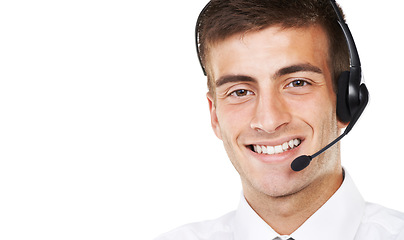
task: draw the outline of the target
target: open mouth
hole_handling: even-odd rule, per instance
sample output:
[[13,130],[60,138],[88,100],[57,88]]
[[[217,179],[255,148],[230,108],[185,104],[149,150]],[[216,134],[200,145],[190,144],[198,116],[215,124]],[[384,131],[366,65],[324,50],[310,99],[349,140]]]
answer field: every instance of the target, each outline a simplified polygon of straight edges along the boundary
[[255,145],[249,145],[248,147],[253,151],[259,154],[265,154],[269,155],[278,154],[288,151],[297,147],[301,144],[301,140],[297,138],[295,139],[293,139],[280,145],[275,146]]

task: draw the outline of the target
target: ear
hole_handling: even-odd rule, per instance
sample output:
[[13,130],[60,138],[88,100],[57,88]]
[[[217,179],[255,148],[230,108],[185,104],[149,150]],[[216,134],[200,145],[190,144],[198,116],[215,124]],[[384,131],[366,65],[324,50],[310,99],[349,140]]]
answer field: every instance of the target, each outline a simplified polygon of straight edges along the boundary
[[341,129],[346,128],[349,124],[349,122],[343,122],[338,119],[337,120],[337,125],[339,129]]
[[222,140],[222,139],[219,122],[218,123],[218,118],[216,112],[216,108],[214,98],[211,93],[208,92],[207,95],[206,94],[208,100],[210,113],[211,121],[211,125],[214,132],[217,137]]

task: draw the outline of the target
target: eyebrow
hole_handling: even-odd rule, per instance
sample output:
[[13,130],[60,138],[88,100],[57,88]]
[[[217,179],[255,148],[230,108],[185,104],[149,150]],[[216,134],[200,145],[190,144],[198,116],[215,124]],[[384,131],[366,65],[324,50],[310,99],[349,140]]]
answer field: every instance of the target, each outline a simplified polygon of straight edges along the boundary
[[293,65],[280,69],[274,74],[273,78],[275,79],[285,75],[294,73],[299,72],[312,72],[321,74],[323,73],[321,69],[320,68],[308,63],[304,64],[301,64]]
[[[274,74],[272,78],[275,79],[280,77],[286,75],[298,72],[312,72],[321,74],[323,73],[321,69],[320,68],[308,63],[304,64],[297,64],[285,67],[280,69]],[[241,82],[248,82],[257,83],[256,79],[252,77],[243,75],[226,75],[221,77],[215,82],[216,87],[219,87],[223,85],[228,83]]]
[[251,82],[256,83],[257,81],[253,78],[248,76],[242,75],[228,75],[221,77],[215,82],[216,87],[219,87],[223,85],[228,83],[241,82]]

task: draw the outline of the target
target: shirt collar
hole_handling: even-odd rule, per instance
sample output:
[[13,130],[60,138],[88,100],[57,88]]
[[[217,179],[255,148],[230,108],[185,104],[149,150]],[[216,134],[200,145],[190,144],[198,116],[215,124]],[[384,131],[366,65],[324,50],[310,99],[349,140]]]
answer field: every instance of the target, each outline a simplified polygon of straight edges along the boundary
[[[352,179],[348,173],[345,173],[345,178],[342,185],[330,199],[300,227],[290,236],[296,240],[307,239],[315,240],[326,239],[330,240],[353,239],[359,227],[365,208],[365,202],[361,195],[354,184]],[[234,234],[235,232],[235,240],[245,240],[249,239],[260,240],[264,240],[273,239],[279,236],[270,226],[266,224],[250,206],[242,195],[238,209],[236,213]]]
[[247,202],[242,194],[238,209],[237,210],[235,218],[234,233],[234,240],[264,240],[273,239],[279,236],[266,222],[262,220],[259,216],[250,206]]

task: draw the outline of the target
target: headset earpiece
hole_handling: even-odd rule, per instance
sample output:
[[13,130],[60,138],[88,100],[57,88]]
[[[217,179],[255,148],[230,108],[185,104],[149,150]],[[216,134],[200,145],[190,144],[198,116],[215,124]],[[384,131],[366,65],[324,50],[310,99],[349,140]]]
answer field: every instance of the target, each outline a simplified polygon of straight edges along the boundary
[[348,123],[351,119],[351,114],[348,102],[349,77],[350,73],[349,71],[346,71],[341,73],[338,80],[337,104],[337,114],[338,118],[341,122]]
[[338,119],[342,122],[346,123],[350,122],[357,112],[361,109],[364,104],[366,105],[368,100],[368,96],[364,97],[363,98],[363,94],[368,94],[367,88],[365,92],[360,89],[366,87],[365,84],[361,84],[361,74],[360,69],[352,68],[348,71],[342,72],[338,80],[337,105],[337,113]]

